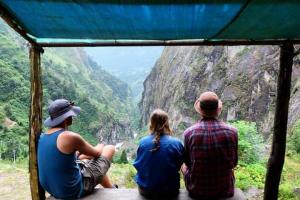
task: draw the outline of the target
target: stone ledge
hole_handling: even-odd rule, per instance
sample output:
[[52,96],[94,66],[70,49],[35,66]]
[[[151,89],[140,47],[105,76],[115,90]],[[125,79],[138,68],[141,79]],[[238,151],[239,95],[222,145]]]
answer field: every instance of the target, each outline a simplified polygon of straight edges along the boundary
[[[104,189],[100,188],[102,189],[96,189],[92,194],[87,196],[81,199],[85,200],[146,200],[148,199],[140,195],[137,189]],[[242,191],[239,189],[235,189],[235,193],[234,197],[223,199],[221,200],[246,200],[246,198]],[[188,196],[188,192],[186,190],[182,189],[177,197],[172,199],[173,200],[194,200]],[[48,197],[47,200],[57,200],[53,197]],[[155,200],[159,200],[156,197]]]

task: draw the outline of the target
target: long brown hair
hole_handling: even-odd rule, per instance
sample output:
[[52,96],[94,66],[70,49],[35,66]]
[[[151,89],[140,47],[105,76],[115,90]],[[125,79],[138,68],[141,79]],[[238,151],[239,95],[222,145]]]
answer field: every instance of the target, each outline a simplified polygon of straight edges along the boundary
[[164,111],[160,109],[155,109],[152,113],[150,117],[150,121],[149,130],[155,137],[153,140],[155,147],[149,151],[153,152],[156,151],[160,148],[160,147],[159,143],[161,135],[164,134],[172,135],[172,131],[169,126],[169,119],[168,114]]

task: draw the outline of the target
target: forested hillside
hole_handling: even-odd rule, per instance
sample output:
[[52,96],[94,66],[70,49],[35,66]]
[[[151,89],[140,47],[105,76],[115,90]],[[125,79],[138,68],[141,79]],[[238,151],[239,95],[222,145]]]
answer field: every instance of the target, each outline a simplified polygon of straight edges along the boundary
[[[90,59],[82,49],[74,48],[66,48],[48,49],[48,47],[42,57],[44,108],[44,118],[47,118],[47,108],[50,102],[58,98],[64,98],[72,100],[82,108],[82,112],[75,120],[71,130],[80,132],[86,139],[95,144],[101,136],[109,143],[114,143],[132,137],[130,120],[131,108],[131,93],[129,87],[123,82],[109,74],[98,66],[95,62]],[[29,68],[28,47],[24,40],[19,37],[2,22],[0,24],[0,139],[0,159],[12,159],[14,155],[18,158],[27,157],[28,131],[28,116],[30,96],[30,79]]]

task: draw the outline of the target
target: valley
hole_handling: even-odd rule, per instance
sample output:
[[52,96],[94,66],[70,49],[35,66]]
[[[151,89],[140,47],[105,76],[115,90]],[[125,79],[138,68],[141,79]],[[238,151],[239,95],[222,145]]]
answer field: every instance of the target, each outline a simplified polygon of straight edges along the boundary
[[[236,185],[244,191],[250,199],[261,199],[266,169],[266,163],[270,150],[270,142],[272,138],[274,110],[275,106],[279,51],[277,47],[271,46],[240,46],[238,47],[155,47],[151,48],[139,47],[135,49],[125,48],[114,49],[104,48],[99,49],[73,48],[46,48],[42,58],[43,82],[43,105],[44,120],[47,116],[47,107],[50,102],[58,98],[64,98],[72,100],[83,110],[75,120],[71,130],[79,133],[92,144],[97,144],[100,140],[108,144],[115,144],[119,148],[109,173],[113,181],[124,188],[136,188],[133,178],[136,172],[131,163],[135,157],[140,138],[148,134],[147,127],[150,113],[156,108],[160,108],[168,112],[175,136],[181,139],[183,131],[197,121],[199,117],[192,106],[200,93],[207,90],[215,91],[221,98],[224,106],[220,118],[230,123],[239,130],[239,162],[236,172]],[[29,192],[26,186],[22,191],[17,185],[28,184],[27,164],[28,160],[28,127],[29,87],[28,48],[25,42],[1,22],[0,29],[0,186],[7,185],[0,190],[0,194],[7,199],[28,199]],[[294,62],[287,148],[286,160],[280,188],[280,199],[296,200],[299,196],[297,192],[300,187],[300,141],[300,101],[299,56]],[[16,196],[11,192],[16,189],[21,191],[20,196]],[[184,188],[183,180],[180,187]]]

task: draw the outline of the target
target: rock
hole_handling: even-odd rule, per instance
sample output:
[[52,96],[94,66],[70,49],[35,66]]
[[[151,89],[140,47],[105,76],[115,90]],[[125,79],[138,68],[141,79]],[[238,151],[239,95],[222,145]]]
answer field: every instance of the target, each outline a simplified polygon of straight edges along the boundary
[[[276,97],[276,89],[278,70],[278,60],[279,52],[278,47],[264,46],[257,47],[253,46],[249,47],[245,46],[241,47],[195,47],[166,47],[149,75],[144,82],[144,91],[139,106],[142,114],[141,119],[141,126],[145,126],[148,122],[150,113],[156,108],[160,108],[168,112],[173,128],[178,134],[182,133],[184,128],[183,124],[191,124],[195,122],[199,119],[199,115],[194,111],[193,104],[201,92],[208,90],[214,91],[219,95],[223,101],[223,110],[220,117],[224,120],[244,120],[253,121],[257,123],[259,130],[267,139],[272,132]],[[300,118],[300,82],[299,76],[300,72],[298,58],[296,58],[293,70],[293,92],[291,99],[289,122],[290,127]],[[190,119],[187,121],[182,121],[185,119]]]

